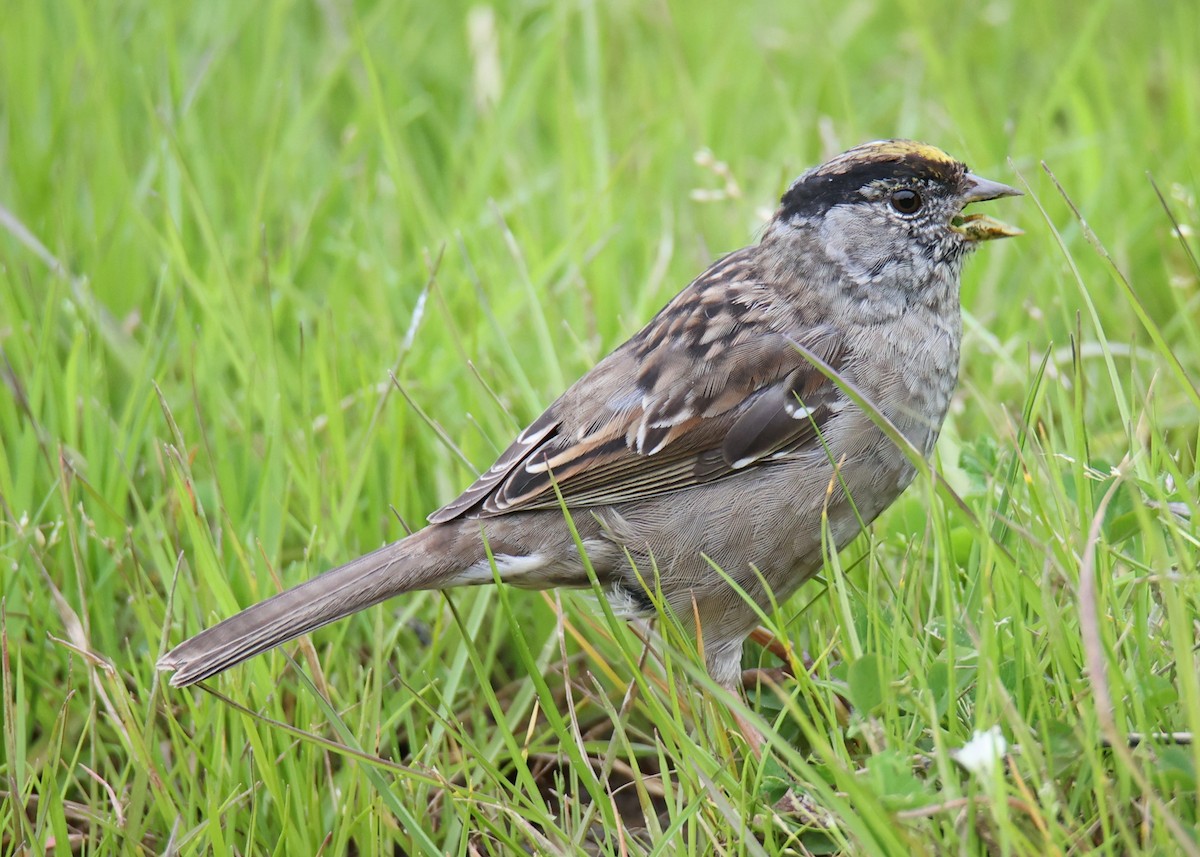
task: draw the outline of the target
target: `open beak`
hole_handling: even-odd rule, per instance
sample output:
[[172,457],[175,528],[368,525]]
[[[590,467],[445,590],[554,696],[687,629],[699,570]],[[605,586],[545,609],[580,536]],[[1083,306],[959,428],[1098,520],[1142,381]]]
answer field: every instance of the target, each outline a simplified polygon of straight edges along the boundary
[[[965,240],[975,242],[1022,235],[1022,230],[982,214],[959,215],[951,219],[951,229],[962,235]],[[982,178],[968,173],[964,178],[967,188],[963,196],[964,206],[972,203],[987,201],[1010,196],[1021,196],[1022,192],[1010,186]]]

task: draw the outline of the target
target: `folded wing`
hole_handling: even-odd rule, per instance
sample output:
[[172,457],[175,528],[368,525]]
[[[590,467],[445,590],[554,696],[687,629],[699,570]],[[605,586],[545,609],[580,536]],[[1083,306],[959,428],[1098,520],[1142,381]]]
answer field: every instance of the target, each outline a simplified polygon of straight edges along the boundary
[[837,371],[846,361],[843,338],[830,326],[806,327],[797,321],[785,301],[756,271],[751,248],[720,259],[669,304],[641,331],[582,378],[519,435],[492,467],[455,500],[429,517],[434,524],[460,517],[488,517],[520,510],[558,508],[555,485],[569,508],[625,503],[726,478],[747,468],[760,467],[819,443],[821,427],[848,402],[840,389],[802,355],[798,343]]

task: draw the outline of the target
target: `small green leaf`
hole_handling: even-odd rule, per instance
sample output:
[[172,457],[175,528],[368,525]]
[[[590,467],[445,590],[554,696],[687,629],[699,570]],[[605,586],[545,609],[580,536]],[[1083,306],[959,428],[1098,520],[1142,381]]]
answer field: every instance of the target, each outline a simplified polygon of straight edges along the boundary
[[804,853],[815,855],[832,855],[844,853],[842,845],[827,833],[817,830],[809,830],[801,834],[801,841],[804,847]]
[[1131,537],[1140,533],[1142,529],[1140,516],[1135,512],[1128,512],[1112,518],[1104,528],[1107,542],[1112,545],[1120,544]]
[[1131,684],[1149,711],[1161,711],[1179,702],[1179,691],[1174,682],[1164,676],[1151,673],[1147,673],[1133,677]]
[[873,756],[867,761],[867,769],[870,781],[875,792],[886,805],[894,809],[916,806],[926,803],[931,796],[929,786],[913,773],[908,755],[897,750],[887,749]]
[[881,706],[885,696],[885,686],[883,676],[882,663],[876,654],[867,654],[850,665],[848,673],[849,699],[856,709],[865,714],[872,712]]
[[1197,774],[1193,758],[1189,749],[1181,746],[1167,746],[1156,749],[1158,763],[1154,772],[1165,788],[1175,787],[1184,792],[1194,792],[1197,785]]
[[979,493],[986,489],[989,481],[998,469],[998,444],[994,438],[985,435],[976,440],[964,444],[959,459],[959,466],[970,479],[975,493]]
[[767,805],[773,805],[780,801],[792,786],[792,782],[781,765],[774,757],[770,757],[765,762],[761,781],[760,796],[763,803]]
[[939,719],[945,716],[954,698],[955,690],[953,686],[951,672],[945,661],[938,660],[928,672],[927,681],[933,695],[937,714]]
[[969,528],[962,526],[955,526],[950,533],[950,540],[954,559],[957,565],[963,568],[967,567],[971,557],[971,553],[977,541],[975,535]]

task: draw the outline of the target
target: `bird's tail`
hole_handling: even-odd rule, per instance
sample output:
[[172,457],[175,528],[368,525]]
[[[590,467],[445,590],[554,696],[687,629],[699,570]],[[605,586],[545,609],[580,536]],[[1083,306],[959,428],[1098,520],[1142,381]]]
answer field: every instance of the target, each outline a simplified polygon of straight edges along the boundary
[[182,687],[206,679],[261,653],[339,619],[372,606],[403,592],[441,588],[449,583],[446,569],[432,558],[424,543],[434,528],[429,528],[403,540],[390,544],[246,609],[178,645],[158,660],[159,670],[175,671],[170,681],[171,686]]

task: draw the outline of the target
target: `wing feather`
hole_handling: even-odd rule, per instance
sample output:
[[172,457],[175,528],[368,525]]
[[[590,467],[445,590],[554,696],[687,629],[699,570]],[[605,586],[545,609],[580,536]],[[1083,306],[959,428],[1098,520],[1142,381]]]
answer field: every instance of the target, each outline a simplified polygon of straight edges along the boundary
[[806,360],[793,343],[800,342],[837,370],[847,361],[842,338],[829,326],[805,326],[788,300],[760,276],[751,247],[721,259],[669,303],[644,329],[603,360],[518,436],[492,467],[455,500],[429,517],[435,523],[461,517],[488,517],[521,510],[557,508],[556,484],[568,506],[583,507],[625,503],[722,479],[750,467],[764,466],[817,442],[822,426],[848,403],[840,389]]

